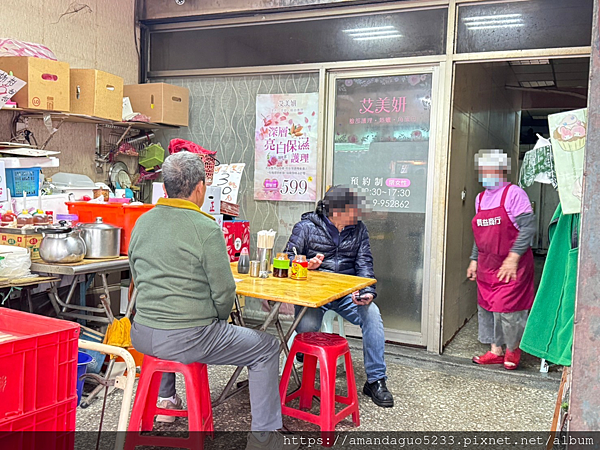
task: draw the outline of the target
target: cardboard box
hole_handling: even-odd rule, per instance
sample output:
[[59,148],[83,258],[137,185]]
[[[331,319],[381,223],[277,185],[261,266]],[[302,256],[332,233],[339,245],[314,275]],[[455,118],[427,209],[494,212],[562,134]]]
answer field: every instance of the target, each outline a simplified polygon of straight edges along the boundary
[[123,78],[109,73],[93,69],[70,69],[70,113],[82,114],[117,121],[122,121],[123,89]]
[[17,246],[17,247],[26,248],[30,249],[30,255],[32,260],[40,259],[39,253],[39,249],[43,236],[40,234],[36,234],[28,235],[18,234],[0,233],[0,245]]
[[1,57],[0,62],[0,69],[8,73],[12,72],[16,77],[28,82],[25,86],[15,94],[12,100],[16,102],[20,108],[36,109],[53,111],[70,112],[70,99],[69,95],[70,83],[69,63],[31,57]]
[[206,213],[211,215],[220,214],[221,206],[221,188],[214,186],[207,186],[206,191],[204,203],[201,208],[202,211]]
[[223,230],[230,262],[234,262],[238,261],[243,248],[246,248],[249,253],[250,247],[250,229],[248,221],[234,220],[230,220],[228,221],[223,221]]
[[189,116],[189,89],[164,83],[145,83],[147,84],[128,85],[124,86],[123,96],[129,98],[134,112],[141,113],[150,117],[151,122],[160,123],[178,126],[188,126]]

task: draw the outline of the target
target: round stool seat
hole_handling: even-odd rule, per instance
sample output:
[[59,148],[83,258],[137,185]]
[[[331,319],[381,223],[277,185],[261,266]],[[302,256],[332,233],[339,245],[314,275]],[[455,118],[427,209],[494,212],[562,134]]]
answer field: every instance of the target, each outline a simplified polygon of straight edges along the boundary
[[297,335],[294,342],[299,342],[297,343],[308,347],[312,346],[320,348],[327,348],[327,351],[336,351],[334,350],[345,351],[348,347],[348,341],[343,337],[336,334],[317,332],[308,332],[306,333],[302,333]]

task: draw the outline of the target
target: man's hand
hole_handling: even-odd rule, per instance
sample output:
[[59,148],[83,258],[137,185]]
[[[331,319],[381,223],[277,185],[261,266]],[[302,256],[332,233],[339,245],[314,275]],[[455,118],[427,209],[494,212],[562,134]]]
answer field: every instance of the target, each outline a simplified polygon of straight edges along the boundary
[[512,281],[517,279],[518,264],[520,257],[517,253],[513,253],[511,252],[504,261],[498,272],[497,276],[499,280],[508,283]]
[[359,305],[368,305],[373,301],[374,297],[372,294],[365,294],[361,296],[359,292],[357,291],[353,293],[352,294],[352,300],[354,304]]
[[322,254],[317,254],[315,257],[311,258],[308,262],[308,270],[314,270],[318,269],[321,265],[323,261],[325,256]]
[[477,269],[478,265],[477,261],[473,260],[472,260],[467,270],[467,278],[472,281],[476,281],[477,275]]

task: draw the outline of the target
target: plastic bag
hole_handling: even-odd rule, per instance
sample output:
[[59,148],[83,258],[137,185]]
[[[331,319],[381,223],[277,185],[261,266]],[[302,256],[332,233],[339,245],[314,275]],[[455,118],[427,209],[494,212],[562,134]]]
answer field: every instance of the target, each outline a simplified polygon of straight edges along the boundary
[[31,260],[28,252],[24,253],[6,253],[0,255],[0,278],[22,278],[31,276],[30,268],[31,266]]

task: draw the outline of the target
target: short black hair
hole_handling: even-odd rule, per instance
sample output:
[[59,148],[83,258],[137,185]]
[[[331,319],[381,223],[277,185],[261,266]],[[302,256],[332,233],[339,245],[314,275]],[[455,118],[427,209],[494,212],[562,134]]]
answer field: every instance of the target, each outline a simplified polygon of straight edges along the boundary
[[321,215],[329,216],[334,211],[345,211],[349,205],[358,208],[361,202],[360,196],[353,190],[340,184],[329,189],[322,200],[318,202],[316,212]]

